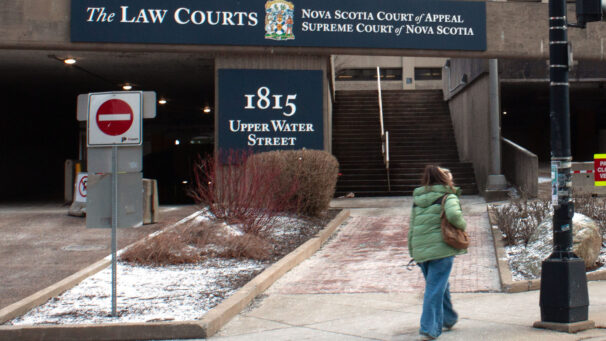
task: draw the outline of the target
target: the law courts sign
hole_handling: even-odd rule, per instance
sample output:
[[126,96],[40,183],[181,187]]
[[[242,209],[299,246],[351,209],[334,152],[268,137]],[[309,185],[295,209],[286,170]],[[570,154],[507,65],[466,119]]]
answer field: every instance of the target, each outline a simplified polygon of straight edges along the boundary
[[438,49],[443,50],[473,50],[482,51],[486,49],[486,10],[484,2],[421,0],[349,0],[337,1],[315,0],[169,0],[71,0],[71,41],[76,42],[154,43],[214,45],[370,48]]
[[247,150],[258,152],[307,148],[324,150],[324,133],[322,103],[323,94],[322,71],[318,70],[256,70],[220,69],[218,73],[219,101],[217,149],[222,150]]

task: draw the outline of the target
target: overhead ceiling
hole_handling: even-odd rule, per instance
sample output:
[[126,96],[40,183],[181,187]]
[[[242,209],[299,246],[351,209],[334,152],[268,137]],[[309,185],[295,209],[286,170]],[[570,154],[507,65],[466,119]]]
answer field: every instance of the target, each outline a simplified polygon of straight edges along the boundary
[[[35,94],[40,92],[70,95],[82,93],[105,91],[119,91],[124,83],[134,84],[134,90],[156,91],[158,98],[166,98],[168,102],[167,107],[180,108],[179,110],[196,110],[205,105],[212,105],[214,97],[214,60],[190,53],[158,53],[92,52],[80,51],[76,52],[27,50],[0,50],[0,88],[18,89]],[[69,57],[77,59],[77,64],[67,65],[61,61]]]

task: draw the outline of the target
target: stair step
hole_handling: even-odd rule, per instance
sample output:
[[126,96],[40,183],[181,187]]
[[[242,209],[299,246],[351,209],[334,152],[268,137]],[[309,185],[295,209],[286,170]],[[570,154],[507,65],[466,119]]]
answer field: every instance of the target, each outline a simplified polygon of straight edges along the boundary
[[340,164],[336,196],[342,195],[352,192],[357,196],[373,196],[410,195],[415,188],[419,187],[420,179],[426,164],[438,164],[451,169],[456,183],[468,194],[477,192],[473,168],[470,163],[459,161],[455,138],[448,106],[443,100],[442,91],[430,90],[409,91],[391,90],[383,91],[383,114],[385,130],[390,133],[390,181],[391,191],[388,190],[387,172],[383,160],[380,130],[378,98],[376,91],[359,90],[361,91],[337,91],[336,102],[333,107],[333,152]]

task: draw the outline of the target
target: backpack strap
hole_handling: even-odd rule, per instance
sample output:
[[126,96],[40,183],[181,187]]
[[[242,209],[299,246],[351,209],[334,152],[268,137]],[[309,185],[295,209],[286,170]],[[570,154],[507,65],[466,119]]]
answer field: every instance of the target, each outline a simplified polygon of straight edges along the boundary
[[443,205],[445,200],[448,195],[449,194],[446,194],[437,199],[431,204],[434,205],[438,204]]

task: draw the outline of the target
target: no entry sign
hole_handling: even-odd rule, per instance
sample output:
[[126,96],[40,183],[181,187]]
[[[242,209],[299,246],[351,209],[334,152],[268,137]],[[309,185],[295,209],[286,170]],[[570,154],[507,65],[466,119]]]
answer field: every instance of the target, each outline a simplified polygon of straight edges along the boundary
[[75,186],[75,201],[78,202],[86,202],[87,192],[87,187],[88,177],[87,173],[79,173],[76,179]]
[[133,111],[129,104],[120,99],[111,99],[104,102],[97,111],[96,116],[96,121],[97,125],[102,132],[108,135],[113,136],[121,135],[128,131],[132,125],[133,121]]
[[595,182],[595,186],[606,186],[606,154],[594,154],[594,166]]
[[142,92],[115,92],[111,93],[94,93],[89,95],[88,126],[88,146],[132,145],[140,145],[142,141],[141,134],[141,126],[142,122],[141,118],[142,96]]

